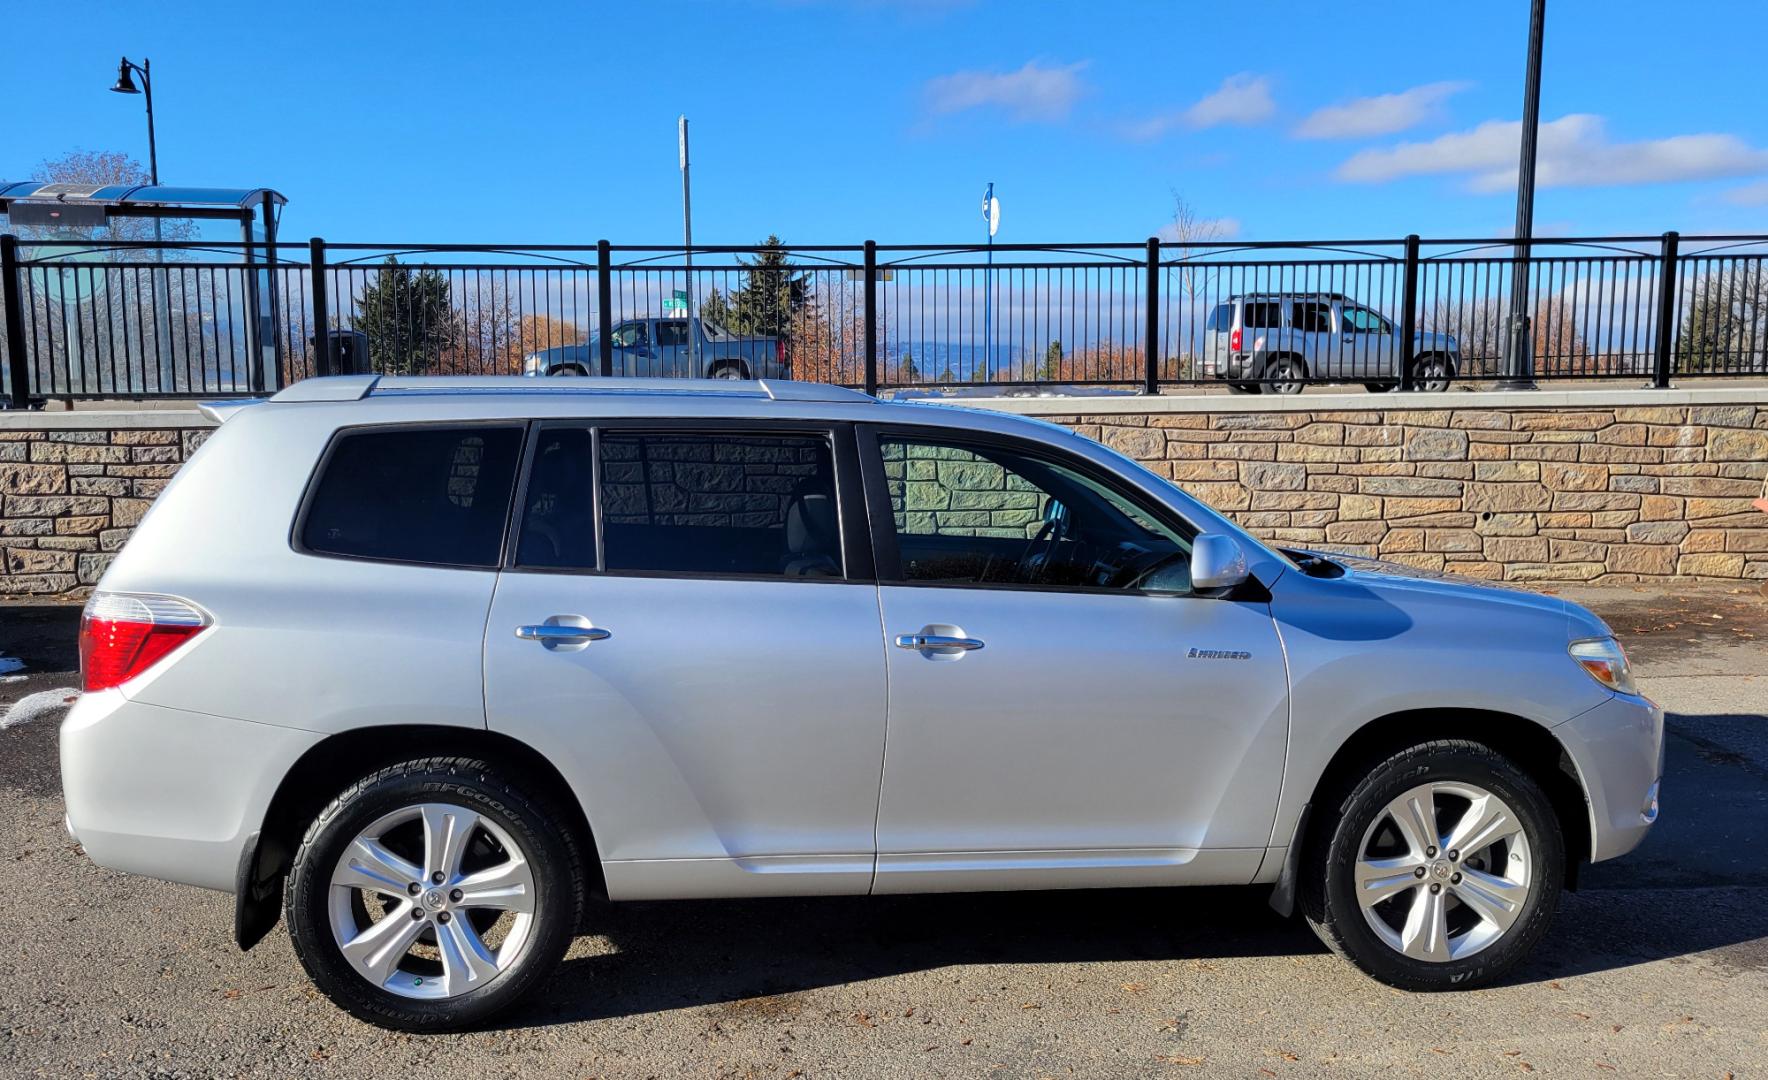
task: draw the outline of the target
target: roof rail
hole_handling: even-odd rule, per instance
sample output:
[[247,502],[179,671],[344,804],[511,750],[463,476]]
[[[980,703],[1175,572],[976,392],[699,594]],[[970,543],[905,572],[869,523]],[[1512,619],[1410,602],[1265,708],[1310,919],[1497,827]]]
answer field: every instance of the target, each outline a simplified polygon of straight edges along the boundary
[[877,400],[859,391],[834,385],[786,380],[745,380],[666,378],[537,378],[522,376],[400,376],[349,375],[311,378],[292,384],[270,399],[277,402],[336,402],[358,400],[374,394],[393,393],[468,394],[511,392],[556,394],[699,394],[803,402],[871,402]]

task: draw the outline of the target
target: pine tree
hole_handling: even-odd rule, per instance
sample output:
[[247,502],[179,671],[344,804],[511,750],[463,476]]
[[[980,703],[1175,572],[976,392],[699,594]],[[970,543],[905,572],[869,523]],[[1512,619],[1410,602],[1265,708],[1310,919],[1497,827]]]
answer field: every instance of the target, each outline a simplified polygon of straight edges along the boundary
[[1053,340],[1047,348],[1042,363],[1037,374],[1038,380],[1050,382],[1058,381],[1061,377],[1062,364],[1064,356],[1062,343],[1058,340]]
[[456,323],[448,281],[440,270],[428,269],[419,270],[401,265],[395,256],[388,256],[374,279],[364,286],[357,300],[353,326],[368,336],[370,356],[375,370],[387,374],[416,374],[435,364],[456,344]]
[[747,270],[745,283],[732,293],[728,305],[727,329],[736,334],[778,337],[788,336],[795,316],[807,306],[809,290],[807,275],[793,269],[788,263],[789,253],[777,235],[769,235],[754,261],[744,262]]
[[899,378],[905,383],[912,384],[920,380],[920,372],[912,353],[905,351],[902,355],[899,365]]

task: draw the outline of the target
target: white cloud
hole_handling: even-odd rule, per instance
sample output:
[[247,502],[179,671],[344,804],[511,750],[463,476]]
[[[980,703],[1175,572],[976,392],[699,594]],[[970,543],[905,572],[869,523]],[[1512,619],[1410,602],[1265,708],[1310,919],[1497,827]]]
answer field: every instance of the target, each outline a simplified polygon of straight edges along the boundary
[[[1242,226],[1240,219],[1229,217],[1199,219],[1191,223],[1193,243],[1200,246],[1231,240],[1239,236]],[[1176,243],[1182,241],[1176,224],[1169,223],[1157,229],[1156,234],[1163,242]]]
[[1731,204],[1742,206],[1761,206],[1768,205],[1768,180],[1734,188],[1724,193],[1723,198]]
[[924,92],[928,107],[935,113],[944,114],[986,107],[1003,108],[1017,121],[1054,121],[1064,119],[1087,87],[1078,74],[1087,65],[1083,62],[1057,67],[1045,67],[1034,61],[1013,72],[964,71],[936,77],[927,82]]
[[1240,73],[1227,77],[1218,88],[1186,109],[1127,124],[1123,130],[1128,137],[1141,140],[1156,139],[1176,127],[1184,127],[1196,130],[1225,125],[1249,126],[1265,122],[1275,113],[1275,107],[1268,76]]
[[1401,92],[1356,99],[1320,108],[1303,120],[1292,132],[1296,137],[1306,139],[1328,139],[1359,138],[1397,133],[1415,126],[1439,114],[1442,102],[1452,95],[1468,88],[1472,84],[1456,81],[1446,81],[1418,86]]
[[[1575,113],[1541,125],[1536,178],[1539,187],[1586,187],[1673,182],[1768,173],[1768,151],[1752,147],[1733,134],[1703,133],[1625,143],[1609,141],[1602,116]],[[1340,165],[1336,176],[1345,181],[1375,183],[1416,175],[1466,174],[1471,191],[1502,192],[1515,187],[1521,123],[1493,120],[1466,131],[1447,134],[1426,142],[1412,142],[1358,152]]]

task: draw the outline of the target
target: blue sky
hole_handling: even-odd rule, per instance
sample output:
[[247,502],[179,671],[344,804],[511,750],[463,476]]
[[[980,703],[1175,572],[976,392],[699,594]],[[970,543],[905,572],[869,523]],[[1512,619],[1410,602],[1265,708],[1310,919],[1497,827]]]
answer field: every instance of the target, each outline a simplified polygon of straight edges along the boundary
[[[792,242],[948,242],[980,239],[979,193],[993,179],[1004,206],[1003,242],[1137,240],[1168,225],[1175,190],[1226,235],[1252,239],[1505,234],[1509,230],[1528,3],[1322,5],[773,0],[639,4],[434,2],[425,4],[95,4],[76,17],[52,5],[19,5],[4,17],[7,59],[0,69],[0,179],[30,179],[38,162],[76,148],[146,152],[140,100],[107,93],[119,54],[154,60],[162,178],[169,182],[274,187],[289,196],[282,235],[368,241],[595,241],[666,244],[680,237],[675,116],[693,119],[696,239],[741,244],[775,231]],[[1761,107],[1758,42],[1768,14],[1758,3],[1723,0],[1671,9],[1645,0],[1553,0],[1548,15],[1539,233],[1768,232],[1768,116]]]

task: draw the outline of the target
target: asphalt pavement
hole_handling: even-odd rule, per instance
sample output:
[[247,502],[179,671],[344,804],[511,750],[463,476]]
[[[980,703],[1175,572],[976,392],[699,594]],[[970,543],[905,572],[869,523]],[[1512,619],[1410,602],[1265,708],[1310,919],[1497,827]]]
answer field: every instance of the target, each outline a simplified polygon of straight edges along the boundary
[[0,606],[0,1076],[195,1077],[837,1077],[1442,1076],[1747,1076],[1768,1072],[1768,603],[1752,586],[1566,590],[1607,617],[1631,650],[1644,689],[1671,710],[1662,820],[1637,853],[1590,869],[1537,955],[1506,985],[1479,991],[1417,996],[1386,989],[1329,955],[1305,929],[1268,911],[1263,889],[1153,890],[851,899],[654,903],[606,906],[539,999],[486,1032],[432,1038],[391,1033],[352,1020],[321,998],[302,974],[280,929],[250,954],[232,944],[230,897],[98,869],[64,836],[54,731],[73,684],[75,608]]

